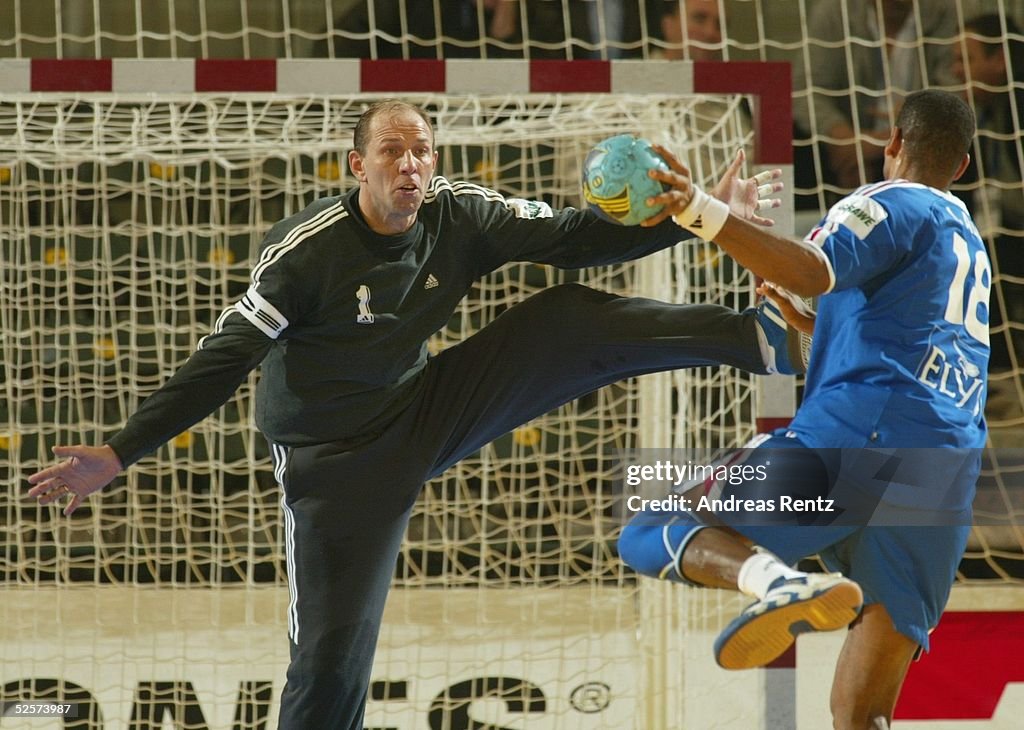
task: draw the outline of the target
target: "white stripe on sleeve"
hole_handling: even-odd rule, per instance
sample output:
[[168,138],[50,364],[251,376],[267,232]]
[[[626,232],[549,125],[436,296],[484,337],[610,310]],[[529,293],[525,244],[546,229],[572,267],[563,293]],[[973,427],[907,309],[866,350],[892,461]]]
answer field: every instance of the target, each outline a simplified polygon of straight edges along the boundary
[[278,310],[256,291],[256,286],[250,286],[246,293],[235,305],[235,309],[261,331],[272,339],[277,339],[288,325],[288,321]]

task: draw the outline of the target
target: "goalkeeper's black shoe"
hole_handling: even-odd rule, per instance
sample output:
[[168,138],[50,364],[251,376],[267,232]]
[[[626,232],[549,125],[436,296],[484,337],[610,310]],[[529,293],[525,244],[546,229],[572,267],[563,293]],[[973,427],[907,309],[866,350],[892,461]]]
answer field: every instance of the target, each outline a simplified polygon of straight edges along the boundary
[[795,329],[787,323],[777,306],[767,298],[762,298],[754,311],[766,367],[769,373],[786,374],[802,374],[806,372],[809,359],[812,337]]
[[858,615],[864,602],[860,586],[837,573],[826,574],[811,573],[788,579],[779,578],[772,584],[764,598],[751,604],[721,632],[714,645],[715,659],[724,669],[744,669],[765,666],[781,656],[794,642],[797,635],[811,631],[829,631],[847,627]]

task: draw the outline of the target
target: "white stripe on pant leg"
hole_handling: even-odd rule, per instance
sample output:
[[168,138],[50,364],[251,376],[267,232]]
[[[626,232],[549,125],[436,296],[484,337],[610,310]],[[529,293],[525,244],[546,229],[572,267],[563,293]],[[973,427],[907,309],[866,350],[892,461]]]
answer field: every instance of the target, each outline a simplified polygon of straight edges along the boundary
[[284,517],[286,560],[286,569],[288,580],[290,599],[288,610],[289,636],[296,645],[298,643],[299,631],[299,623],[297,611],[298,590],[297,585],[294,552],[294,517],[286,502],[284,494],[282,494],[281,504]]
[[286,559],[286,570],[290,599],[288,609],[288,636],[294,643],[298,644],[299,625],[297,611],[298,592],[296,578],[294,551],[294,516],[287,504],[284,486],[284,480],[289,452],[288,448],[275,444],[271,444],[274,464],[274,476],[282,491],[281,506],[284,524],[284,532]]

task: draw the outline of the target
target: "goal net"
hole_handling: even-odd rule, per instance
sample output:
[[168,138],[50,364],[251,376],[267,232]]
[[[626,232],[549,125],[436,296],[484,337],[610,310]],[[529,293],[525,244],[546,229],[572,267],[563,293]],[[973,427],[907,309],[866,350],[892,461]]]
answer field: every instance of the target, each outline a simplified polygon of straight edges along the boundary
[[[83,727],[160,727],[273,728],[287,654],[282,518],[266,445],[252,425],[254,373],[222,409],[137,464],[69,519],[24,499],[25,476],[48,462],[53,444],[100,443],[185,360],[225,306],[245,292],[253,256],[268,227],[319,198],[353,186],[345,160],[355,120],[374,96],[318,97],[199,95],[151,97],[95,93],[66,98],[22,94],[0,102],[0,218],[3,271],[0,425],[0,577],[6,593],[0,609],[1,699],[53,699],[80,703]],[[720,448],[742,444],[754,433],[757,410],[751,377],[728,369],[708,368],[623,382],[572,403],[501,438],[424,487],[396,571],[368,705],[367,727],[470,727],[469,721],[557,728],[629,727],[637,717],[695,711],[678,667],[658,667],[664,644],[689,619],[712,628],[726,596],[703,597],[691,605],[656,586],[641,587],[616,556],[615,541],[622,522],[617,470],[619,451],[640,446]],[[557,206],[580,206],[580,164],[591,144],[614,133],[639,133],[679,151],[705,183],[716,180],[739,147],[754,145],[752,106],[743,95],[530,94],[499,95],[408,95],[435,119],[441,174]],[[618,293],[748,307],[753,285],[749,275],[703,242],[690,242],[636,264],[571,271],[529,264],[507,266],[482,280],[430,345],[436,351],[465,339],[513,303],[554,284],[572,281]]]

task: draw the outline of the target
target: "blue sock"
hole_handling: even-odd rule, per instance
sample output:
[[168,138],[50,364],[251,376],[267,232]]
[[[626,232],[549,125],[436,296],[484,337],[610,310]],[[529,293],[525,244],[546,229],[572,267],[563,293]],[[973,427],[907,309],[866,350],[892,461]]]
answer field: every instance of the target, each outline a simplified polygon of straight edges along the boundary
[[688,514],[669,517],[663,514],[641,513],[624,527],[618,541],[618,549],[621,559],[639,573],[652,577],[693,585],[683,574],[681,568],[681,558],[687,544],[698,531],[706,526]]

